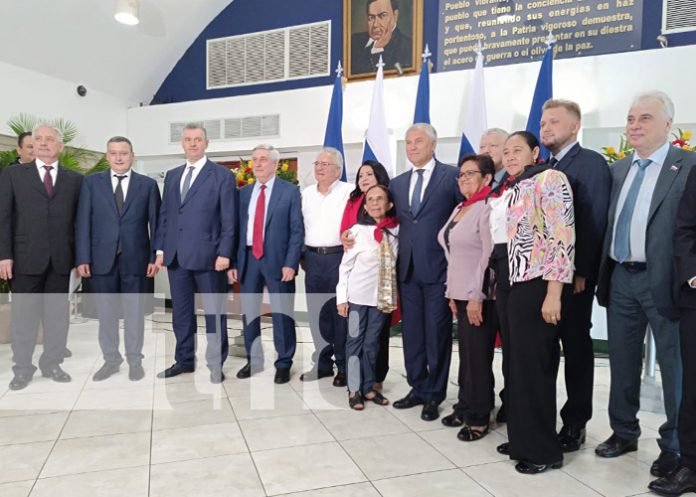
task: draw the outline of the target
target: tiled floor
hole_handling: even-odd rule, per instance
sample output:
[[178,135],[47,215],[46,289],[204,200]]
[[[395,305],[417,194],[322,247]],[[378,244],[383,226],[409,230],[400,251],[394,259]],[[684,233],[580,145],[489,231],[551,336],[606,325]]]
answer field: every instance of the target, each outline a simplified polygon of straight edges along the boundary
[[[210,385],[206,369],[166,381],[155,378],[155,373],[172,363],[174,340],[165,317],[149,323],[145,346],[146,378],[136,384],[127,380],[127,368],[105,382],[93,383],[90,377],[101,365],[94,321],[72,326],[69,345],[74,354],[63,366],[73,377],[73,383],[57,384],[37,376],[27,389],[16,393],[6,390],[11,377],[9,345],[0,345],[0,497],[82,497],[257,496],[291,494],[304,497],[506,496],[628,496],[645,494],[650,480],[649,465],[659,452],[655,440],[663,416],[641,411],[643,434],[639,451],[611,461],[596,458],[592,449],[610,434],[606,409],[609,381],[607,360],[596,360],[595,416],[588,425],[588,443],[582,451],[566,456],[564,468],[531,477],[515,473],[512,462],[495,452],[495,447],[507,439],[504,424],[478,443],[458,442],[455,429],[445,428],[439,421],[428,423],[419,419],[419,408],[404,411],[369,404],[361,414],[348,409],[345,390],[332,387],[330,379],[305,384],[299,381],[299,373],[309,366],[312,349],[308,331],[302,328],[291,383],[278,386],[273,383],[273,365],[250,380],[237,380],[234,374],[244,361],[232,356],[225,365],[228,378],[223,385]],[[399,337],[392,340],[391,370],[383,393],[393,401],[407,392]],[[456,357],[451,372],[450,399],[442,406],[447,414],[456,394]],[[268,327],[264,331],[267,357],[273,356]],[[199,353],[203,351],[205,336],[199,336]],[[500,355],[496,354],[496,370],[499,379]],[[559,401],[563,400],[563,388],[559,384]]]

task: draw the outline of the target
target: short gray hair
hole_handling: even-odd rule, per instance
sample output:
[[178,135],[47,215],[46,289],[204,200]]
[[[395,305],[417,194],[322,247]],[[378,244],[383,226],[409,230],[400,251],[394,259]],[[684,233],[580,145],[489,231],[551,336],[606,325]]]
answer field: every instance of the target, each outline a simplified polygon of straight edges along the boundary
[[252,153],[257,150],[266,150],[269,154],[270,157],[273,162],[279,162],[280,157],[280,153],[276,148],[271,145],[265,144],[259,144],[252,149]]
[[127,138],[123,136],[114,136],[107,141],[107,146],[112,143],[127,143],[129,146],[132,153],[133,151],[133,146],[131,141]]
[[663,108],[665,116],[668,120],[674,118],[674,105],[670,97],[664,92],[657,90],[653,90],[636,95],[630,107],[652,101],[656,101],[660,103]]
[[333,147],[323,147],[319,154],[323,153],[327,153],[333,155],[335,159],[336,166],[342,170],[344,163],[343,156],[339,150]]
[[482,136],[485,136],[493,134],[497,134],[501,136],[506,140],[509,135],[509,133],[505,130],[501,128],[492,127],[485,130]]
[[431,124],[425,123],[416,123],[407,128],[406,134],[416,130],[425,132],[426,134],[432,142],[437,142],[437,132],[435,128]]
[[53,130],[57,135],[60,142],[64,144],[64,139],[63,132],[59,128],[52,124],[43,122],[40,122],[33,127],[32,132],[32,137],[36,136],[35,135],[37,130],[41,128],[45,128]]
[[206,128],[201,124],[203,123],[193,122],[188,122],[190,123],[186,123],[184,127],[184,131],[187,130],[200,130],[203,132],[205,140],[208,140]]

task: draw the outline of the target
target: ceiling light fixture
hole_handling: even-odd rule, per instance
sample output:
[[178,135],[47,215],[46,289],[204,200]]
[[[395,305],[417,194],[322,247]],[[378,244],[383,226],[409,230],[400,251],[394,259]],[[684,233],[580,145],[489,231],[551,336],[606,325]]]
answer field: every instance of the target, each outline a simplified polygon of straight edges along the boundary
[[117,5],[116,12],[114,16],[118,22],[131,26],[137,25],[139,22],[139,0],[117,0]]

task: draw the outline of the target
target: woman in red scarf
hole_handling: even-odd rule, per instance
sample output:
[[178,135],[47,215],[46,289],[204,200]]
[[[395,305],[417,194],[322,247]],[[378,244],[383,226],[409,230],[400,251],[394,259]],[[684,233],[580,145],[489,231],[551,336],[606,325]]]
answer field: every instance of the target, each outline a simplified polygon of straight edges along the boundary
[[446,292],[453,313],[458,319],[459,353],[459,388],[458,401],[452,414],[443,418],[442,423],[452,427],[464,425],[457,435],[461,441],[473,441],[481,439],[488,433],[490,413],[494,407],[494,379],[492,365],[497,327],[495,311],[489,286],[489,259],[493,247],[489,224],[490,206],[485,202],[495,170],[493,161],[488,155],[469,155],[461,158],[458,182],[460,191],[467,200],[458,205],[438,234],[438,241],[443,248],[448,261]]

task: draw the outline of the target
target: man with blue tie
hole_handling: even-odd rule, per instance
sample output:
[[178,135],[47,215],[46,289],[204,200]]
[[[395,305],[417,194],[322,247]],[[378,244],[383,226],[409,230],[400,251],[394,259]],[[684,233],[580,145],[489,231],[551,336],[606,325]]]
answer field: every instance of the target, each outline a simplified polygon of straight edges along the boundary
[[175,363],[157,375],[161,378],[167,378],[194,371],[197,324],[195,309],[195,296],[198,291],[204,310],[207,341],[206,360],[212,383],[221,383],[225,378],[222,367],[228,354],[228,344],[226,310],[227,282],[226,272],[233,260],[236,248],[238,195],[234,175],[227,169],[207,159],[205,153],[208,143],[206,130],[200,124],[192,123],[185,126],[182,137],[182,145],[186,158],[186,164],[169,171],[165,178],[162,204],[156,236],[157,266],[167,268],[172,300],[172,322],[176,339]]
[[119,316],[123,314],[125,351],[130,381],[138,381],[146,375],[142,366],[142,351],[144,336],[144,298],[148,285],[147,279],[155,276],[157,272],[153,242],[161,200],[156,181],[131,169],[135,158],[130,140],[120,135],[108,140],[106,157],[110,167],[108,171],[85,177],[81,191],[76,224],[76,259],[78,275],[84,278],[91,278],[92,287],[97,296],[99,323],[99,342],[105,363],[93,376],[93,381],[103,381],[118,372],[123,359],[119,351]]
[[674,105],[664,92],[652,91],[637,96],[629,109],[626,126],[626,137],[635,152],[611,166],[612,182],[608,219],[599,274],[597,297],[600,304],[607,307],[608,340],[611,376],[609,415],[613,435],[594,450],[599,457],[616,457],[637,449],[640,430],[637,414],[639,410],[643,345],[646,327],[650,325],[655,341],[662,382],[666,421],[659,429],[660,457],[651,465],[650,474],[660,477],[671,473],[679,465],[679,446],[677,434],[677,416],[681,395],[681,365],[679,339],[679,309],[677,304],[680,282],[676,276],[673,255],[673,232],[679,203],[690,171],[696,162],[696,155],[670,145],[668,138],[674,115]]
[[268,290],[271,301],[274,343],[277,354],[274,382],[278,384],[288,383],[290,376],[290,370],[296,347],[296,333],[293,315],[295,287],[295,278],[299,265],[304,235],[299,187],[274,176],[279,160],[279,152],[270,145],[258,145],[252,152],[253,171],[256,181],[241,188],[239,214],[240,240],[235,267],[229,271],[231,279],[240,281],[242,304],[245,347],[247,356],[247,363],[237,374],[238,378],[245,379],[263,369],[263,352],[260,333],[260,306],[264,285]]
[[421,418],[427,422],[439,418],[439,405],[445,399],[452,346],[452,316],[445,294],[446,269],[447,265],[444,252],[437,241],[437,233],[446,222],[454,208],[461,199],[457,184],[458,169],[435,160],[434,153],[437,142],[436,130],[429,124],[419,123],[411,126],[406,133],[406,154],[413,167],[392,180],[389,187],[393,197],[400,225],[398,259],[399,289],[401,298],[404,359],[410,391],[407,396],[393,403],[394,407],[401,410],[423,404]]

